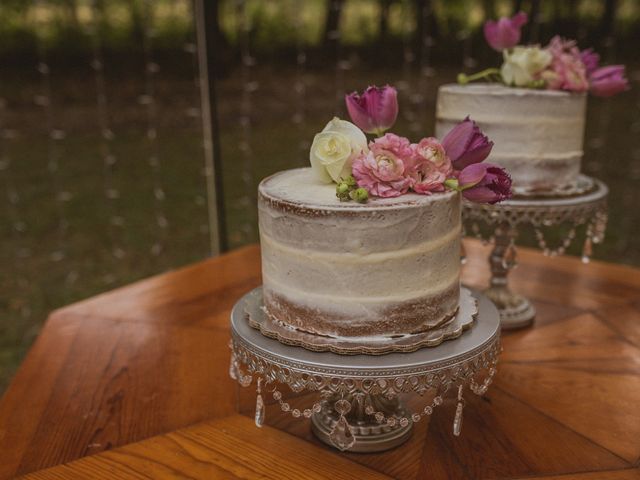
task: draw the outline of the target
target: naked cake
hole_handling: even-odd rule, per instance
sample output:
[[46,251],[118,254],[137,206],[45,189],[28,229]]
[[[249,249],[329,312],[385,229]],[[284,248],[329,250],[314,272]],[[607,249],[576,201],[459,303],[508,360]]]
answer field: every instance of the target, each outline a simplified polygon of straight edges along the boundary
[[[396,90],[388,86],[382,88],[370,87],[361,95],[356,93],[346,96],[347,106],[353,123],[335,117],[315,136],[310,153],[311,167],[279,172],[260,182],[258,200],[263,283],[263,312],[276,328],[335,339],[353,344],[376,342],[434,333],[438,335],[454,325],[461,299],[460,272],[461,200],[463,196],[472,201],[494,203],[511,196],[509,176],[502,168],[484,162],[493,144],[470,118],[460,122],[441,141],[431,136],[414,143],[404,137],[385,132],[393,123],[397,114]],[[365,134],[376,135],[370,141]]]
[[586,94],[562,91],[507,87],[499,84],[472,84],[468,85],[449,84],[439,87],[436,111],[436,136],[443,134],[467,116],[471,116],[495,144],[488,160],[505,168],[511,173],[515,194],[531,194],[548,191],[559,191],[569,188],[577,179],[581,169],[586,110]]
[[452,191],[430,196],[411,194],[390,198],[377,198],[364,203],[342,202],[336,198],[334,186],[318,182],[310,167],[278,173],[264,180],[259,187],[259,219],[262,261],[264,305],[267,313],[285,324],[307,332],[334,337],[390,336],[423,331],[441,325],[452,317],[457,310],[460,291],[460,194]]

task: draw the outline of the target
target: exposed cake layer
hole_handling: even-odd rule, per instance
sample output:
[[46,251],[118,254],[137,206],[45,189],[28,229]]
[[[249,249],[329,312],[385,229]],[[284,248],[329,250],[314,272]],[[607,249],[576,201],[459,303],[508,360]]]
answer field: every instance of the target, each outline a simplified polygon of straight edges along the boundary
[[514,189],[517,194],[530,193],[560,189],[574,182],[579,174],[582,159],[586,104],[586,95],[559,91],[513,88],[495,84],[479,84],[463,85],[452,84],[441,86],[438,92],[436,134],[440,139],[456,124],[468,115],[477,122],[483,131],[495,144],[487,161],[506,167],[512,176]]
[[335,196],[335,185],[318,184],[310,169],[299,169],[278,173],[262,182],[259,191],[259,212],[265,306],[268,312],[280,321],[309,332],[333,336],[362,336],[403,334],[432,328],[451,318],[457,309],[459,300],[460,204],[459,194],[451,192],[426,196],[411,194],[392,199],[374,199],[365,204],[339,201]]

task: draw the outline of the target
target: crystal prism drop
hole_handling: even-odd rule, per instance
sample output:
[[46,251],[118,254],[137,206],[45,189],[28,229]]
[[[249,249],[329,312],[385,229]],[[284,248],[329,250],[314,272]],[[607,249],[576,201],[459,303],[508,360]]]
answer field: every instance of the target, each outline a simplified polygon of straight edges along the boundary
[[342,451],[347,450],[355,444],[356,440],[345,417],[341,415],[329,435],[332,442],[336,447]]
[[236,369],[236,360],[234,355],[233,355],[230,362],[229,369],[229,374],[230,378],[236,381],[238,380]]
[[264,422],[265,414],[265,408],[262,396],[259,392],[256,399],[255,419],[255,423],[257,427],[262,427]]
[[467,257],[465,248],[464,243],[464,241],[461,241],[460,244],[460,260],[463,265],[467,263]]
[[510,269],[516,267],[516,257],[517,253],[516,248],[514,244],[510,244],[505,253],[503,259],[503,267],[506,269]]
[[462,402],[458,402],[455,414],[453,428],[453,433],[455,436],[459,436],[461,432],[462,427],[463,415],[463,409],[464,405]]
[[589,263],[590,258],[592,254],[592,240],[590,236],[587,236],[587,237],[584,244],[582,254],[582,262],[586,264],[587,263]]

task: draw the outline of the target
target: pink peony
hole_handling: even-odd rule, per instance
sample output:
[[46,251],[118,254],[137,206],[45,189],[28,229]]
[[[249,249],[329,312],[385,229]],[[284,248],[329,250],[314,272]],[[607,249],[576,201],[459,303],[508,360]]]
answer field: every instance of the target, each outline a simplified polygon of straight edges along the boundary
[[546,48],[552,56],[552,62],[548,69],[542,72],[540,76],[545,81],[547,89],[572,91],[577,92],[583,92],[588,90],[589,86],[587,78],[587,71],[580,52],[576,46],[575,41],[565,40],[558,36],[554,36]]
[[484,36],[490,46],[497,51],[501,51],[516,46],[520,40],[521,36],[521,28],[527,21],[527,14],[523,12],[519,12],[511,18],[503,17],[496,21],[487,21],[484,25]]
[[370,86],[361,94],[354,92],[345,96],[345,100],[348,112],[353,122],[362,130],[366,133],[380,135],[391,127],[395,123],[398,113],[398,109],[397,92],[395,88],[387,85],[383,87]]
[[622,65],[612,65],[610,66],[602,67],[595,70],[591,75],[589,79],[590,83],[590,90],[593,95],[604,97],[612,96],[623,91],[628,90],[629,86],[628,81],[625,76],[625,67]]
[[412,188],[416,193],[425,194],[430,194],[430,192],[437,192],[444,191],[444,187],[443,183],[452,172],[452,167],[451,162],[446,153],[444,148],[436,138],[430,137],[422,139],[418,144],[412,144],[413,154],[411,170],[411,175],[413,182]]
[[359,186],[365,188],[371,195],[381,197],[394,197],[402,195],[408,191],[412,183],[410,175],[414,152],[408,139],[388,133],[381,137],[369,143],[369,153],[363,153],[354,160],[352,172]]

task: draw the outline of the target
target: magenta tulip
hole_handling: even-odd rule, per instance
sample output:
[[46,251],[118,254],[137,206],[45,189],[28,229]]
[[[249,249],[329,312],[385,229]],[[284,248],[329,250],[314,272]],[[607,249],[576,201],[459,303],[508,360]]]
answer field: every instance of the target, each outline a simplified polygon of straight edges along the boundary
[[486,40],[493,49],[500,51],[516,46],[520,40],[521,36],[521,29],[523,25],[527,23],[528,18],[526,13],[520,11],[511,18],[503,17],[496,21],[489,20],[484,23],[484,35]]
[[622,65],[613,65],[599,68],[592,73],[589,78],[590,88],[590,92],[594,95],[604,97],[608,97],[614,95],[623,91],[628,90],[629,86],[628,81],[625,76],[625,67]]
[[458,187],[466,199],[478,203],[486,203],[493,204],[511,198],[512,194],[511,186],[512,184],[511,178],[505,170],[498,166],[490,163],[476,163],[468,166],[461,171],[458,177]]
[[448,132],[441,143],[444,148],[447,155],[451,161],[454,169],[461,170],[469,165],[479,163],[486,159],[492,150],[493,144],[483,133],[474,121],[467,117],[461,122]]
[[383,87],[370,86],[361,94],[354,92],[345,96],[346,106],[352,121],[362,130],[367,133],[380,136],[395,123],[398,113],[398,109],[397,92],[395,88],[387,85]]
[[600,57],[597,53],[592,50],[594,49],[589,48],[580,52],[580,56],[583,63],[585,67],[587,75],[591,75],[594,71],[598,69]]

